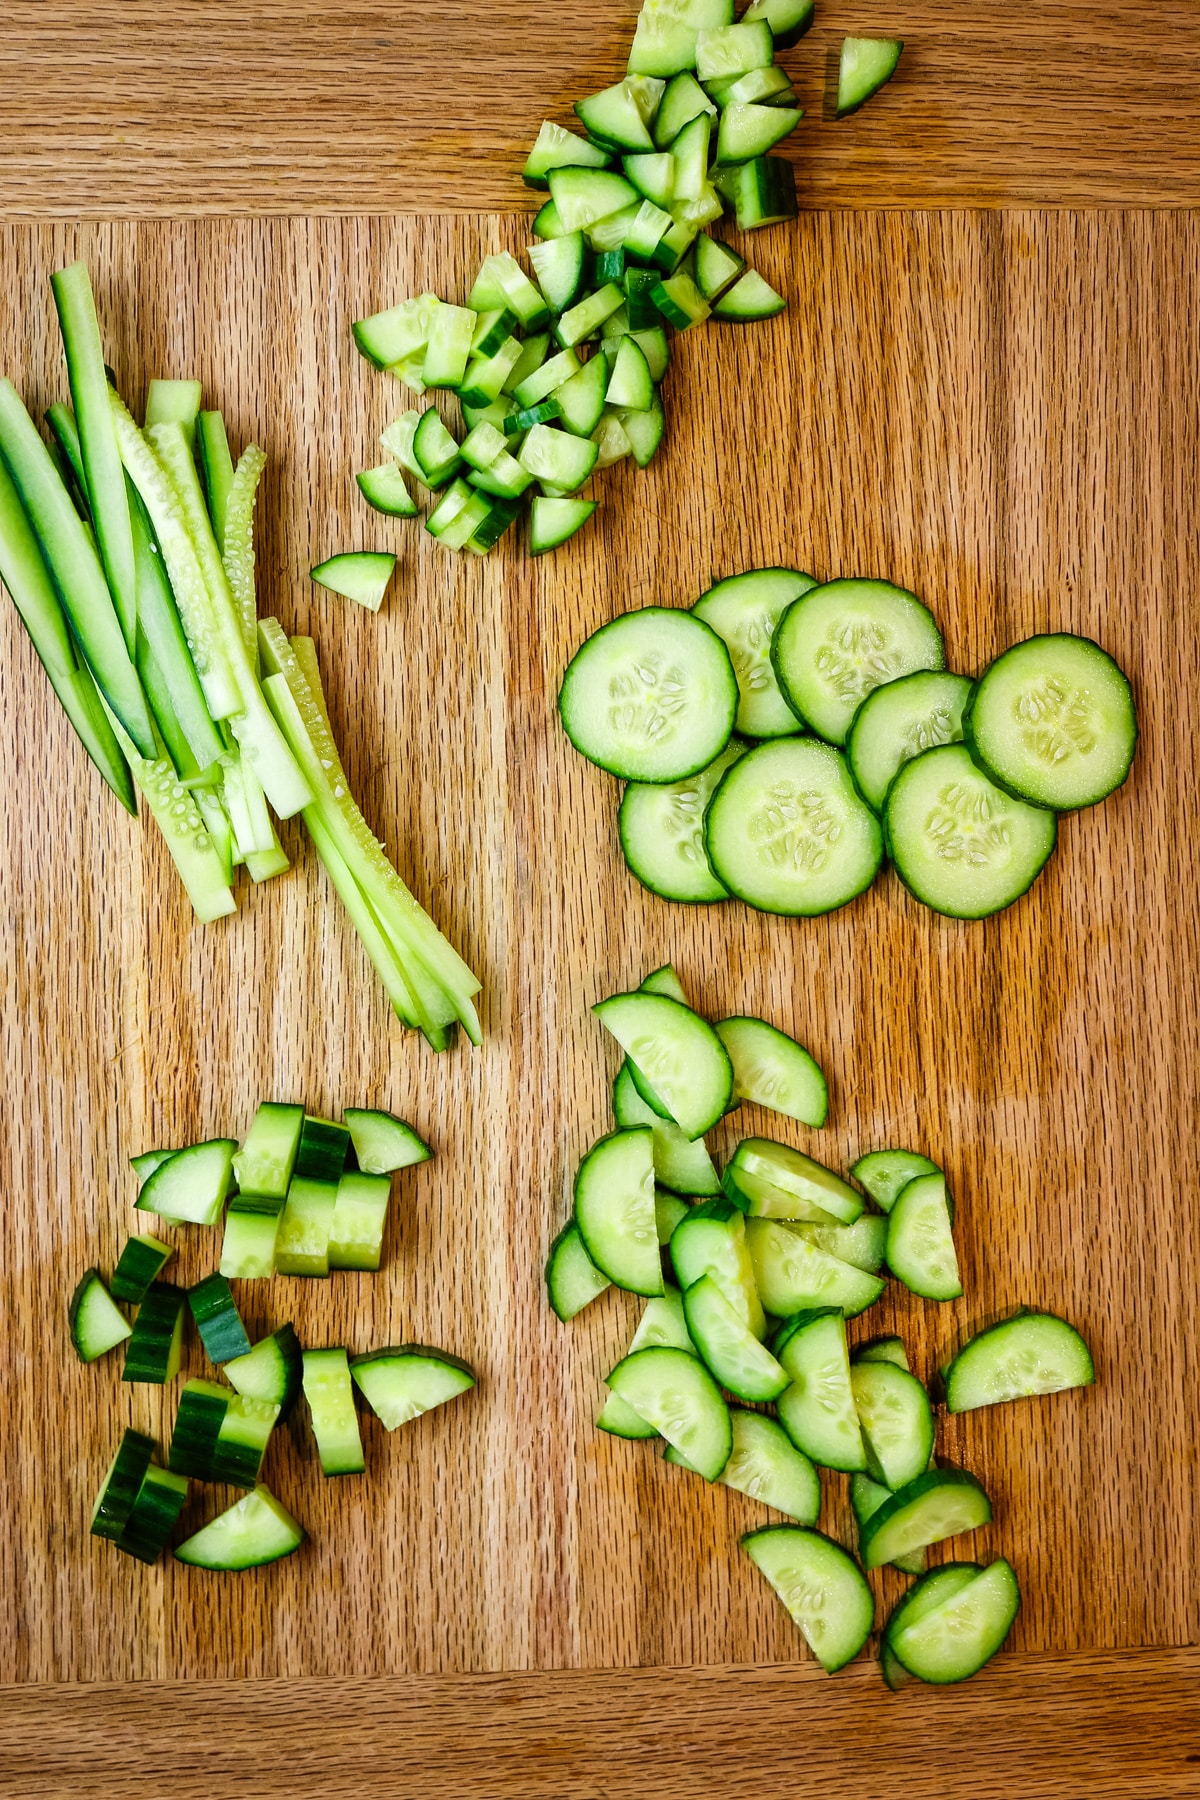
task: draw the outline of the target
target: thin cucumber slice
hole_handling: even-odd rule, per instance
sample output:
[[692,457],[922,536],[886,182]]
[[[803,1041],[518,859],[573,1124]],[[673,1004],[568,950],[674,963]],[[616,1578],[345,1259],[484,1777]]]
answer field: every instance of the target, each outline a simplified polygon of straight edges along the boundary
[[954,1413],[1093,1384],[1096,1376],[1092,1356],[1079,1332],[1064,1320],[1048,1313],[1024,1311],[979,1333],[960,1350],[944,1372],[947,1411]]
[[226,1277],[215,1272],[188,1290],[188,1303],[206,1353],[215,1365],[249,1353],[251,1346]]
[[870,1341],[855,1348],[852,1355],[852,1362],[857,1363],[887,1362],[907,1372],[911,1372],[908,1356],[902,1339],[898,1336],[888,1335]]
[[69,1326],[72,1344],[81,1361],[90,1363],[130,1337],[132,1328],[110,1294],[97,1269],[91,1268],[82,1276],[73,1293],[69,1306]]
[[622,852],[631,873],[650,891],[665,899],[684,904],[710,904],[729,898],[728,890],[712,871],[705,844],[704,819],[709,800],[724,773],[747,749],[740,741],[732,739],[708,767],[684,780],[667,784],[631,782],[626,786],[618,816]]
[[[548,174],[553,169],[574,166],[589,168],[605,168],[611,160],[610,153],[598,145],[546,119],[542,124],[522,171],[523,181],[530,187],[545,190],[548,186]],[[547,299],[554,305],[553,296],[541,281],[541,271],[535,261],[534,268]]]
[[843,41],[840,55],[836,107],[836,117],[845,117],[857,110],[889,80],[897,67],[903,48],[902,40],[855,38],[847,37]]
[[386,1429],[392,1430],[464,1393],[475,1385],[475,1377],[468,1364],[440,1349],[410,1343],[355,1358],[349,1366],[352,1379]]
[[216,1139],[180,1150],[154,1170],[141,1188],[137,1204],[140,1210],[151,1211],[174,1223],[188,1223],[207,1226],[218,1222],[231,1183],[233,1155],[237,1148],[236,1140]]
[[579,1167],[574,1186],[575,1216],[584,1247],[596,1267],[617,1285],[644,1295],[662,1294],[663,1285],[654,1207],[654,1176],[651,1132],[646,1129],[616,1131],[593,1146]]
[[879,1300],[886,1284],[881,1278],[844,1262],[787,1224],[764,1218],[749,1218],[746,1223],[746,1234],[759,1293],[764,1307],[779,1317],[819,1307],[836,1306],[848,1317],[855,1316]]
[[722,1117],[732,1097],[733,1073],[729,1057],[714,1029],[687,1007],[664,995],[639,992],[618,995],[596,1005],[592,1010],[656,1093],[687,1137],[698,1138]]
[[755,1281],[742,1215],[724,1200],[711,1200],[692,1208],[673,1233],[670,1245],[671,1262],[681,1288],[686,1289],[707,1276],[715,1282],[735,1312],[758,1340],[766,1335],[766,1322]]
[[1130,771],[1137,741],[1136,713],[1129,681],[1115,661],[1093,641],[1068,634],[1045,634],[1028,639],[1004,652],[980,677],[964,721],[966,740],[975,758],[998,785],[1029,803],[1062,812],[1094,805],[1121,786]]
[[[851,1478],[850,1487],[851,1505],[860,1528],[860,1549],[861,1545],[861,1528],[874,1513],[892,1497],[892,1490],[873,1479],[870,1475],[857,1471]],[[924,1549],[919,1549],[897,1559],[895,1565],[903,1574],[920,1575],[926,1571],[927,1557]]]
[[826,1467],[851,1471],[866,1469],[867,1457],[852,1390],[844,1317],[836,1308],[823,1308],[797,1314],[782,1327],[774,1343],[775,1353],[791,1384],[779,1401],[779,1419],[792,1443],[814,1462]]
[[389,1174],[428,1160],[432,1154],[430,1148],[411,1126],[391,1113],[378,1109],[346,1108],[343,1115],[345,1124],[349,1131],[359,1169],[368,1174]]
[[748,270],[713,303],[712,316],[720,321],[735,323],[751,323],[773,317],[786,310],[787,302],[757,271]]
[[275,1271],[276,1244],[285,1202],[277,1197],[250,1194],[232,1199],[226,1212],[219,1271],[222,1276],[231,1279],[268,1279]]
[[877,813],[882,812],[888,788],[901,767],[928,749],[963,740],[962,717],[974,685],[969,678],[942,671],[918,671],[876,688],[857,709],[846,742],[847,759],[858,790]]
[[790,1147],[765,1138],[747,1138],[738,1145],[728,1166],[729,1186],[741,1190],[746,1179],[767,1184],[774,1194],[764,1197],[757,1186],[749,1189],[756,1197],[743,1208],[753,1216],[823,1224],[835,1223],[852,1224],[863,1212],[862,1196],[824,1165]]
[[390,1177],[346,1170],[339,1179],[329,1239],[328,1256],[330,1269],[377,1271],[381,1265],[383,1237],[386,1225],[391,1189]]
[[958,1297],[963,1292],[952,1234],[952,1223],[945,1179],[940,1173],[916,1177],[902,1191],[888,1216],[886,1256],[889,1270],[913,1292],[929,1299],[944,1301]]
[[311,569],[311,578],[320,585],[373,611],[378,611],[396,566],[396,556],[390,553],[360,552],[332,556]]
[[386,516],[407,517],[416,515],[418,510],[406,483],[404,472],[396,462],[389,462],[357,473],[355,479],[360,490],[373,509]]
[[706,817],[706,844],[712,868],[731,893],[760,910],[797,917],[822,914],[846,904],[871,885],[882,861],[883,841],[878,821],[857,795],[843,757],[837,750],[805,738],[788,738],[758,746],[726,773],[713,795]]
[[909,1671],[928,1683],[946,1684],[964,1680],[977,1672],[1003,1646],[1020,1608],[1020,1592],[1015,1572],[1007,1561],[1000,1557],[962,1588],[914,1618],[911,1613],[889,1626],[887,1641],[894,1655]]
[[754,0],[742,15],[743,21],[749,22],[764,19],[770,26],[776,51],[793,47],[811,26],[815,9],[815,0]]
[[162,1282],[154,1282],[148,1290],[140,1306],[127,1344],[122,1375],[122,1381],[163,1385],[173,1380],[181,1367],[184,1315],[187,1295],[184,1290]]
[[127,1240],[114,1271],[110,1285],[110,1291],[114,1299],[139,1305],[150,1286],[158,1277],[174,1252],[173,1248],[150,1235],[145,1233],[132,1236]]
[[902,1149],[888,1149],[866,1154],[857,1161],[851,1170],[852,1178],[864,1188],[883,1213],[889,1213],[904,1187],[920,1175],[941,1173],[940,1167],[922,1154]]
[[854,1658],[866,1644],[874,1622],[874,1598],[860,1568],[847,1551],[821,1533],[792,1526],[769,1526],[743,1537],[741,1545],[780,1598],[823,1668],[831,1674]]
[[336,1181],[317,1180],[297,1175],[292,1180],[278,1227],[275,1246],[275,1269],[278,1274],[324,1279],[329,1273],[329,1244],[337,1198]]
[[659,1117],[640,1095],[627,1065],[623,1065],[614,1082],[613,1109],[617,1125],[624,1129],[649,1126],[653,1134],[653,1162],[656,1183],[679,1194],[700,1197],[714,1197],[720,1193],[720,1179],[702,1139],[690,1140],[673,1121]]
[[126,1428],[94,1502],[90,1526],[91,1534],[113,1541],[119,1540],[124,1530],[146,1473],[150,1466],[156,1445],[151,1437],[132,1429]]
[[927,1469],[934,1446],[934,1416],[926,1392],[915,1377],[890,1362],[856,1362],[850,1371],[851,1386],[866,1451],[868,1472],[878,1481],[894,1491]]
[[592,635],[577,652],[564,676],[558,703],[563,726],[575,747],[599,766],[629,781],[677,782],[708,767],[729,741],[737,705],[737,685],[726,649],[717,634],[692,615],[658,606],[622,616]]
[[885,1259],[887,1225],[885,1217],[864,1213],[853,1225],[830,1225],[795,1223],[790,1227],[796,1234],[809,1240],[822,1250],[842,1261],[872,1274],[879,1271]]
[[[757,229],[796,218],[798,208],[794,169],[791,162],[776,156],[759,156],[739,165],[730,165],[713,171],[714,187],[733,204],[736,225],[742,230]],[[735,295],[743,284],[739,282],[730,293]],[[729,316],[722,310],[718,316]]]
[[188,1480],[182,1476],[151,1463],[146,1472],[123,1531],[115,1543],[120,1551],[148,1564],[158,1560],[177,1521],[188,1494]]
[[761,1413],[732,1407],[733,1449],[719,1481],[806,1526],[815,1524],[820,1512],[821,1499],[819,1478],[811,1460],[795,1447],[777,1421]]
[[734,1094],[737,1099],[758,1104],[815,1128],[824,1125],[828,1108],[828,1084],[815,1059],[796,1040],[761,1019],[742,1016],[719,1021],[715,1028],[729,1055],[734,1069]]
[[940,913],[967,919],[984,918],[1013,904],[1032,886],[1056,845],[1056,815],[1009,796],[985,775],[962,744],[926,751],[902,768],[888,791],[883,821],[888,851],[900,877],[913,896]]
[[587,523],[596,509],[597,502],[589,499],[539,497],[532,501],[530,524],[530,550],[532,555],[541,555],[565,542]]
[[732,1450],[732,1427],[728,1408],[713,1377],[695,1355],[672,1347],[655,1347],[636,1351],[622,1360],[607,1378],[610,1389],[687,1458],[689,1465],[711,1482],[719,1478]]
[[749,1402],[774,1401],[788,1385],[789,1377],[776,1360],[751,1331],[710,1276],[704,1276],[684,1292],[683,1301],[689,1335],[699,1354],[721,1386],[738,1397]]
[[940,1468],[926,1471],[892,1495],[862,1526],[862,1551],[865,1565],[869,1570],[990,1522],[992,1511],[986,1492],[974,1476],[961,1469]]
[[[728,648],[739,687],[739,702],[734,728],[745,737],[763,739],[794,735],[805,728],[780,691],[771,660],[771,645],[779,619],[788,605],[818,584],[802,571],[765,567],[721,580],[695,603],[692,611],[715,631]],[[700,274],[702,265],[698,243],[697,280],[704,289]]]
[[781,616],[772,647],[772,660],[782,693],[799,717],[830,742],[843,745],[859,704],[877,687],[917,670],[940,670],[945,666],[942,636],[931,614],[914,594],[881,580],[839,579],[813,588],[792,603]]
[[263,1102],[258,1107],[242,1148],[233,1156],[233,1169],[241,1193],[284,1199],[294,1170],[304,1119],[304,1109],[299,1105]]
[[355,1474],[366,1470],[346,1349],[338,1348],[303,1351],[302,1387],[309,1409],[323,1473],[328,1476]]
[[246,1398],[277,1406],[281,1418],[287,1417],[300,1390],[302,1371],[302,1353],[293,1326],[287,1323],[270,1336],[257,1342],[248,1354],[224,1364],[222,1372],[239,1394]]
[[259,1485],[174,1549],[176,1561],[211,1570],[234,1571],[263,1566],[294,1553],[303,1541],[305,1534],[301,1526],[263,1484]]

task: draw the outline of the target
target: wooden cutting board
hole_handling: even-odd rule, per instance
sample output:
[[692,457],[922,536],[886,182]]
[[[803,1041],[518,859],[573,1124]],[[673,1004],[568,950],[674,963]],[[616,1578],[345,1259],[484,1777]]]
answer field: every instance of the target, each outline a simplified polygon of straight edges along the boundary
[[[815,1684],[795,1632],[736,1547],[763,1514],[592,1428],[603,1375],[626,1343],[637,1307],[608,1294],[569,1328],[549,1315],[540,1287],[547,1242],[567,1214],[571,1173],[600,1131],[616,1061],[588,1007],[672,957],[699,1006],[764,1013],[814,1049],[832,1079],[831,1123],[819,1134],[746,1109],[719,1140],[761,1128],[842,1166],[866,1147],[912,1141],[946,1163],[958,1201],[966,1299],[942,1309],[894,1293],[855,1330],[901,1329],[923,1376],[965,1327],[1021,1301],[1055,1307],[1077,1321],[1097,1350],[1097,1389],[946,1423],[940,1447],[973,1469],[996,1501],[996,1523],[957,1552],[1010,1555],[1021,1572],[1016,1654],[970,1690],[1001,1746],[1021,1739],[1021,1694],[1042,1694],[1035,1652],[1088,1653],[1053,1662],[1063,1697],[1097,1680],[1148,1729],[1110,1750],[1115,1786],[1103,1787],[1100,1719],[1063,1700],[1058,1742],[1077,1741],[1092,1793],[1124,1792],[1118,1771],[1155,1767],[1161,1786],[1191,1794],[1173,1713],[1150,1747],[1151,1695],[1183,1692],[1196,1660],[1145,1663],[1133,1650],[1196,1645],[1196,827],[1200,226],[1191,212],[819,212],[748,241],[788,314],[742,332],[716,326],[678,340],[666,390],[669,436],[651,470],[606,471],[599,513],[572,545],[534,564],[519,540],[482,562],[447,556],[416,527],[374,519],[356,497],[403,391],[370,371],[350,345],[348,322],[363,311],[426,287],[463,294],[483,253],[527,239],[511,215],[0,225],[0,363],[38,409],[64,390],[48,277],[81,253],[94,272],[108,357],[136,405],[151,374],[200,376],[238,448],[253,437],[271,456],[260,510],[261,607],[316,639],[336,729],[356,793],[418,896],[484,978],[485,1048],[435,1058],[388,1020],[383,993],[300,832],[283,830],[297,867],[214,928],[195,925],[152,826],[132,823],[103,793],[50,703],[29,644],[0,606],[7,1251],[0,1280],[0,1792],[57,1792],[104,1758],[106,1720],[134,1718],[122,1690],[100,1690],[98,1749],[32,1684],[234,1677],[439,1677],[403,1690],[467,1722],[491,1718],[491,1692],[448,1679],[471,1672],[806,1663],[744,1687],[749,1718],[786,1703],[835,1734],[849,1729],[848,1691],[880,1732],[880,1764],[897,1774],[911,1748],[879,1724],[889,1703],[865,1670]],[[686,606],[716,577],[771,561],[914,587],[938,615],[952,664],[973,671],[1012,639],[1049,627],[1097,636],[1131,672],[1143,742],[1128,787],[1098,811],[1064,821],[1059,851],[1031,895],[986,925],[944,922],[909,901],[889,873],[870,895],[823,921],[779,921],[737,907],[674,909],[643,894],[624,869],[614,838],[617,787],[571,752],[555,723],[554,696],[581,637],[616,613],[651,601]],[[325,1482],[302,1423],[273,1443],[267,1479],[310,1527],[302,1556],[225,1582],[169,1563],[148,1572],[88,1541],[91,1497],[122,1425],[163,1433],[174,1397],[121,1387],[117,1358],[83,1370],[65,1347],[64,1303],[78,1271],[111,1264],[133,1216],[128,1156],[139,1149],[243,1129],[260,1095],[393,1106],[433,1140],[435,1160],[398,1180],[386,1272],[318,1284],[279,1280],[243,1289],[252,1334],[293,1316],[306,1342],[431,1340],[469,1357],[480,1389],[391,1438],[368,1427],[368,1476]],[[30,145],[8,211],[69,211],[76,190],[86,211],[232,210],[254,205],[202,148],[190,199],[171,169],[132,207],[119,181]],[[385,611],[374,618],[312,587],[305,573],[334,550],[394,547],[401,557]],[[942,1752],[969,1716],[960,1696],[921,1694],[921,1744]],[[1164,197],[1183,197],[1200,133],[1157,144]],[[576,1768],[528,1716],[521,1764]],[[668,1792],[720,1787],[715,1752],[681,1765]],[[251,1755],[261,1724],[230,1699],[229,1756]],[[543,1691],[580,1707],[602,1742],[607,1689]],[[689,1700],[666,1676],[636,1677],[688,1731]],[[396,1688],[319,1690],[365,1720]],[[197,1279],[215,1260],[215,1240],[189,1234],[178,1279]],[[293,202],[329,205],[317,146]],[[843,1482],[828,1481],[827,1529],[850,1531]],[[114,114],[87,113],[119,173]],[[973,151],[980,198],[999,199],[983,147]],[[846,1794],[876,1792],[870,1770],[844,1773]],[[215,1499],[198,1493],[187,1518],[208,1517]]]

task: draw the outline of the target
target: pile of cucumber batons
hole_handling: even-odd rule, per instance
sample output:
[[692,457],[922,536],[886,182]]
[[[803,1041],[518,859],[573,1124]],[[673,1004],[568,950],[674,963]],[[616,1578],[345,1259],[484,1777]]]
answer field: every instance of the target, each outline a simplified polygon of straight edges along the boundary
[[49,408],[46,444],[9,379],[0,380],[0,571],[71,724],[106,783],[132,814],[141,795],[160,829],[199,920],[210,922],[235,911],[234,870],[242,865],[257,884],[290,867],[272,821],[299,814],[402,1022],[443,1050],[460,1022],[473,1043],[480,1040],[473,998],[481,985],[408,891],[357,806],[335,745],[312,639],[286,636],[277,620],[256,618],[252,512],[266,456],[251,444],[234,467],[220,412],[202,411],[198,381],[152,381],[140,429],[117,393],[105,361],[88,271],[78,262],[52,277],[73,404]]
[[[446,548],[485,555],[512,527],[531,495],[529,549],[537,556],[560,545],[590,519],[598,503],[578,493],[593,474],[628,457],[643,469],[656,453],[665,429],[661,387],[671,356],[668,334],[710,321],[744,324],[779,314],[787,302],[732,248],[704,229],[728,212],[745,232],[792,219],[797,210],[793,165],[770,153],[802,119],[788,74],[775,63],[776,50],[793,46],[813,22],[814,0],[753,0],[735,24],[732,0],[648,0],[641,10],[625,78],[574,106],[586,136],[545,120],[523,169],[525,182],[550,194],[532,224],[538,241],[527,249],[532,278],[508,251],[486,257],[463,306],[424,293],[354,323],[361,354],[416,392],[448,390],[462,405],[458,436],[435,406],[403,412],[382,434],[391,461],[358,474],[360,490],[377,512],[416,517],[410,479],[433,496],[424,527]],[[890,78],[903,48],[897,40],[846,39],[842,48],[837,101],[839,117],[854,111]],[[390,553],[367,551],[333,556],[311,571],[318,582],[371,608],[379,607],[397,559]]]
[[[150,1151],[131,1159],[141,1187],[135,1204],[169,1227],[215,1227],[225,1217],[219,1269],[186,1290],[159,1279],[174,1253],[172,1245],[144,1231],[130,1236],[107,1283],[94,1267],[78,1283],[69,1308],[71,1340],[80,1359],[89,1364],[124,1342],[123,1382],[164,1385],[177,1379],[183,1358],[185,1319],[190,1313],[205,1353],[227,1382],[198,1378],[183,1383],[165,1467],[155,1461],[157,1445],[149,1433],[126,1429],[95,1499],[90,1530],[136,1560],[156,1562],[164,1550],[184,1507],[192,1479],[249,1491],[173,1549],[176,1560],[212,1570],[243,1570],[278,1560],[297,1550],[306,1534],[259,1476],[272,1433],[303,1393],[323,1472],[328,1476],[355,1475],[366,1468],[354,1390],[390,1431],[473,1387],[469,1365],[441,1350],[409,1343],[349,1357],[346,1347],[302,1347],[290,1322],[252,1345],[229,1283],[280,1276],[328,1277],[333,1270],[379,1270],[393,1173],[428,1159],[430,1150],[411,1127],[386,1112],[348,1108],[341,1122],[308,1115],[300,1105],[260,1104],[244,1145],[222,1138],[180,1149]],[[118,1302],[138,1308],[132,1327]]]
[[[598,1427],[619,1437],[661,1441],[665,1461],[738,1490],[792,1521],[751,1530],[742,1547],[779,1596],[822,1666],[832,1673],[861,1652],[874,1628],[875,1600],[864,1572],[890,1565],[917,1578],[893,1610],[880,1639],[883,1674],[893,1688],[911,1676],[939,1685],[969,1678],[1002,1646],[1020,1606],[1016,1573],[1006,1559],[925,1566],[928,1548],[989,1524],[993,1510],[984,1488],[969,1472],[936,1461],[934,1409],[897,1336],[848,1346],[846,1321],[866,1312],[885,1292],[884,1267],[916,1296],[942,1303],[963,1294],[954,1239],[954,1207],[943,1172],[925,1155],[897,1148],[870,1151],[855,1163],[848,1180],[787,1144],[754,1136],[739,1143],[719,1176],[702,1136],[744,1100],[817,1128],[826,1122],[826,1079],[807,1049],[763,1020],[738,1016],[710,1025],[693,1010],[670,965],[593,1009],[625,1055],[611,1093],[616,1129],[587,1151],[574,1181],[574,1215],[552,1245],[545,1274],[551,1303],[561,1320],[571,1319],[612,1284],[646,1299],[627,1354],[612,1369]],[[1023,1309],[971,1337],[939,1372],[939,1393],[951,1413],[1091,1384],[1095,1376],[1088,1348],[1074,1327],[1050,1313]],[[818,1467],[848,1473],[861,1560],[815,1528],[823,1502]]]
[[721,580],[688,611],[653,606],[624,615],[590,636],[571,661],[561,685],[560,716],[571,743],[591,761],[627,782],[619,813],[620,840],[628,866],[645,886],[670,901],[705,904],[735,897],[762,911],[793,916],[822,914],[844,905],[871,886],[887,855],[911,894],[939,913],[975,920],[1010,906],[1033,884],[1057,843],[1057,814],[1094,805],[1120,786],[1131,768],[1138,730],[1129,682],[1112,658],[1089,639],[1063,633],[1037,635],[1004,651],[975,679],[947,671],[943,635],[916,595],[882,580],[836,579],[820,583],[800,571],[771,567]]

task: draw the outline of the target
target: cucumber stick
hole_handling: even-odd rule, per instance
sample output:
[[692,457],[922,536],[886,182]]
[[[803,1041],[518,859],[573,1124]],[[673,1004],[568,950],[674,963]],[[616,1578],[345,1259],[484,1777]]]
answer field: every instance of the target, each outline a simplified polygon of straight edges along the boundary
[[302,1384],[323,1472],[328,1476],[356,1474],[366,1470],[347,1354],[344,1348],[304,1350]]

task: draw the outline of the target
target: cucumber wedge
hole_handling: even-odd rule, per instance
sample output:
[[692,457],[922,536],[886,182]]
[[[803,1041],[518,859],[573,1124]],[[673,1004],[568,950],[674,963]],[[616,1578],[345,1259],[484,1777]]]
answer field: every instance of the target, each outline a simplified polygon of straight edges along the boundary
[[688,1008],[672,998],[638,991],[612,997],[592,1009],[689,1139],[698,1138],[723,1116],[733,1095],[733,1070],[728,1054],[713,1028]]
[[886,1259],[891,1272],[913,1292],[929,1299],[945,1301],[958,1297],[963,1292],[951,1225],[951,1215],[945,1180],[940,1173],[917,1177],[904,1188],[888,1216]]
[[292,1554],[300,1547],[305,1535],[303,1529],[264,1485],[259,1485],[174,1549],[176,1561],[211,1570],[236,1571],[259,1567]]
[[830,1674],[841,1668],[863,1649],[874,1622],[874,1598],[859,1566],[843,1548],[819,1532],[786,1525],[765,1527],[742,1538],[742,1547],[777,1593],[823,1668]]
[[863,1187],[882,1212],[889,1213],[904,1186],[921,1175],[942,1173],[938,1165],[922,1154],[902,1149],[888,1149],[866,1154],[857,1161],[851,1170],[851,1177]]
[[943,1373],[947,1410],[954,1413],[1089,1385],[1096,1379],[1090,1351],[1080,1334],[1064,1320],[1047,1313],[1024,1311],[977,1334],[960,1350]]
[[683,1301],[689,1337],[720,1386],[747,1402],[775,1401],[787,1386],[790,1378],[725,1297],[722,1289],[707,1275],[684,1291]]
[[866,1450],[868,1471],[876,1480],[895,1491],[927,1469],[934,1446],[933,1412],[924,1389],[914,1376],[889,1361],[856,1362],[850,1371],[851,1387]]
[[825,1308],[799,1314],[787,1321],[775,1338],[774,1351],[791,1384],[779,1400],[779,1419],[792,1443],[816,1464],[852,1472],[867,1468],[867,1454],[855,1405],[843,1315],[836,1308]]
[[737,1099],[755,1103],[816,1128],[825,1123],[828,1107],[828,1085],[813,1056],[793,1038],[759,1018],[737,1017],[718,1022],[715,1029],[730,1057],[734,1072],[734,1094]]
[[1006,1560],[1000,1557],[953,1593],[939,1592],[936,1602],[919,1609],[915,1604],[893,1618],[887,1629],[887,1644],[904,1667],[927,1683],[946,1684],[961,1681],[976,1673],[1004,1644],[1019,1611],[1021,1597],[1015,1572]]
[[610,1389],[686,1457],[689,1465],[708,1480],[715,1481],[724,1469],[733,1448],[732,1427],[728,1408],[713,1377],[695,1355],[673,1347],[653,1347],[634,1352],[617,1365],[607,1379]]
[[856,111],[890,79],[898,64],[903,48],[902,40],[858,38],[843,39],[840,56],[836,106],[836,117],[843,118]]
[[461,1395],[475,1385],[475,1376],[467,1363],[438,1349],[410,1343],[354,1358],[349,1367],[352,1379],[386,1429],[392,1430]]
[[575,1216],[584,1247],[596,1267],[619,1287],[648,1296],[663,1293],[663,1283],[656,1222],[652,1132],[647,1128],[617,1131],[594,1145],[580,1165],[574,1184]]
[[389,553],[358,552],[333,556],[311,569],[311,578],[320,585],[373,611],[379,610],[396,565],[396,557]]
[[821,1224],[853,1224],[863,1212],[862,1196],[825,1166],[795,1149],[766,1138],[748,1138],[739,1143],[727,1168],[727,1191],[750,1215]]
[[853,1317],[875,1303],[884,1291],[883,1279],[844,1262],[782,1222],[753,1217],[746,1222],[747,1239],[759,1294],[765,1309],[784,1318],[796,1312],[829,1306],[838,1307],[846,1317]]

